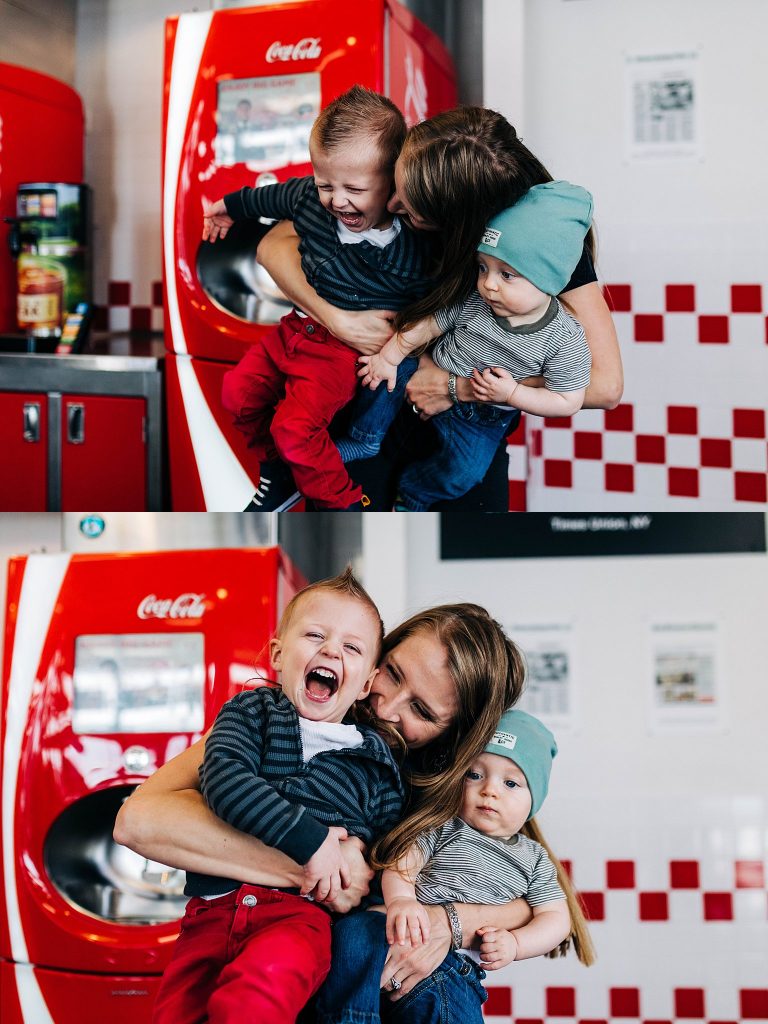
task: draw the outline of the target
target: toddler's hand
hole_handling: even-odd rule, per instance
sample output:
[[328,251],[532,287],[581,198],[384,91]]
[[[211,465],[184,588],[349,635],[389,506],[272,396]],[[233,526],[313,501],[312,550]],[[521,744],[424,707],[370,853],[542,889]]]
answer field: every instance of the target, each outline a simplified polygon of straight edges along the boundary
[[342,887],[346,888],[350,881],[349,868],[341,852],[340,841],[348,838],[346,829],[330,826],[328,836],[304,866],[304,880],[301,887],[301,895],[306,895],[314,889],[317,900],[335,899]]
[[429,918],[426,908],[414,899],[400,898],[392,901],[387,907],[386,937],[390,945],[396,944],[405,945],[407,938],[412,946],[419,945],[428,941],[430,936],[430,925]]
[[202,239],[215,242],[217,238],[225,238],[234,221],[228,214],[222,198],[212,203],[203,198],[202,202],[204,219]]
[[358,361],[361,368],[358,373],[363,385],[375,390],[382,381],[386,382],[388,392],[392,392],[395,388],[397,373],[397,365],[391,362],[380,352],[373,355],[361,357]]
[[512,932],[489,926],[478,929],[477,934],[481,937],[480,954],[483,968],[487,971],[500,969],[515,960],[518,946],[517,941]]
[[473,370],[471,381],[473,396],[476,401],[488,402],[500,404],[510,404],[518,383],[509,372],[499,367],[490,367],[480,372],[477,368]]

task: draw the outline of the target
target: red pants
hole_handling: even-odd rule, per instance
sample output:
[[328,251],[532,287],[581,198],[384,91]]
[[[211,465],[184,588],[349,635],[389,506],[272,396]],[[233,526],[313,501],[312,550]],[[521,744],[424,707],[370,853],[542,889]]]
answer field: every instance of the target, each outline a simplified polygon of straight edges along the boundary
[[330,915],[304,898],[245,884],[234,892],[210,901],[194,897],[189,901],[172,958],[164,973],[154,1007],[152,1024],[245,1024],[291,1024],[327,975],[330,967]]
[[297,487],[302,494],[324,508],[346,508],[362,497],[362,489],[351,481],[335,446],[328,435],[328,427],[334,415],[353,398],[357,387],[357,353],[332,335],[318,322],[292,312],[284,317],[273,331],[248,351],[235,368],[224,376],[222,399],[224,407],[234,416],[236,425],[249,437],[249,443],[261,461],[271,461],[279,457],[291,467]]

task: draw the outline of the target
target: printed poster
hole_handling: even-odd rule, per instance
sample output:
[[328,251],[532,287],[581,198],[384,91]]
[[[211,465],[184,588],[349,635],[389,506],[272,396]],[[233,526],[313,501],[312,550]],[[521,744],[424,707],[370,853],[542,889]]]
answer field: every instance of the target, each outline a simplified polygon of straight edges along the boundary
[[574,669],[575,665],[574,638],[572,625],[564,623],[511,626],[507,632],[524,654],[527,668],[525,690],[519,704],[520,708],[542,719],[555,732],[572,730],[575,724],[574,705]]
[[628,161],[633,162],[651,159],[700,159],[702,155],[699,121],[700,92],[699,81],[700,56],[696,49],[685,49],[677,52],[625,55],[625,154]]
[[655,732],[676,731],[718,731],[724,727],[722,683],[720,677],[720,641],[718,625],[711,621],[686,624],[662,623],[651,624],[650,631],[652,670],[650,704],[651,729]]

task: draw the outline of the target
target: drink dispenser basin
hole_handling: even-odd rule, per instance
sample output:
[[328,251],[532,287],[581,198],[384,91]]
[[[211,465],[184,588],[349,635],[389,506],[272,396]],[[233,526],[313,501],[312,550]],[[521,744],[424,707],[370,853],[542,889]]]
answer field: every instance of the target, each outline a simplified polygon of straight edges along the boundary
[[276,323],[291,309],[291,305],[266,271],[256,260],[256,250],[261,239],[271,225],[256,220],[243,223],[235,223],[224,238],[213,243],[201,242],[197,257],[197,274],[204,291],[217,306],[244,320],[256,323]]
[[183,895],[184,872],[149,860],[116,843],[112,836],[116,816],[122,803],[133,790],[133,786],[119,786],[87,795],[62,812],[50,828],[43,848],[47,873],[55,887],[68,902],[81,910],[103,919],[129,925],[160,923],[181,918],[188,898]]

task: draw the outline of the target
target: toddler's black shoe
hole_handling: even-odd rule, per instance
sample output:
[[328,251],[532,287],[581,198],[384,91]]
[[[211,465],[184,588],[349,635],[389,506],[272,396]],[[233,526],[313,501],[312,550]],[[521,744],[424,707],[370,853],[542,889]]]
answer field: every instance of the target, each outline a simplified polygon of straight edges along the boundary
[[260,466],[260,480],[255,494],[246,511],[254,510],[263,511],[284,511],[292,507],[300,501],[302,496],[297,490],[290,468],[280,460],[263,461]]

